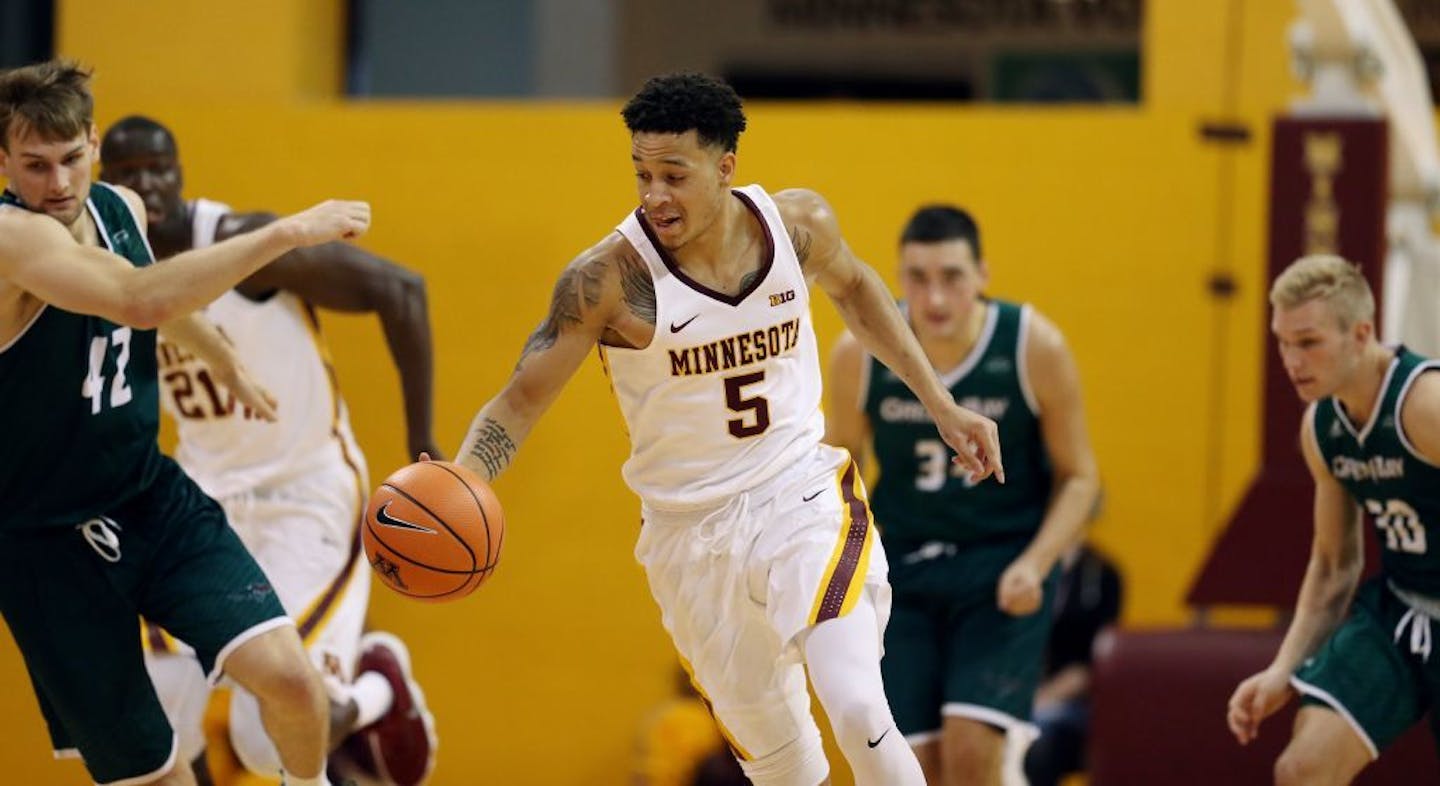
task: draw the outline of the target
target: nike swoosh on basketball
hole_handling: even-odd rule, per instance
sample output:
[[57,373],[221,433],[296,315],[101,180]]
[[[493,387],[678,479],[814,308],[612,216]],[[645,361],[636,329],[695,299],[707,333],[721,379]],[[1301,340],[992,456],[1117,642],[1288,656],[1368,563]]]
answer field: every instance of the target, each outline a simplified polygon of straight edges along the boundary
[[820,495],[824,490],[822,489],[811,494],[807,496],[802,497],[802,502],[808,502],[814,499]]
[[678,333],[700,316],[698,314],[677,325],[673,321],[670,325],[669,328],[672,333]]
[[867,746],[872,749],[878,746],[891,729],[892,727],[886,729],[879,737],[872,741],[867,738]]
[[436,530],[425,527],[394,517],[388,513],[388,509],[393,502],[393,500],[387,502],[378,509],[375,516],[377,523],[392,528],[421,532],[429,534],[437,534]]

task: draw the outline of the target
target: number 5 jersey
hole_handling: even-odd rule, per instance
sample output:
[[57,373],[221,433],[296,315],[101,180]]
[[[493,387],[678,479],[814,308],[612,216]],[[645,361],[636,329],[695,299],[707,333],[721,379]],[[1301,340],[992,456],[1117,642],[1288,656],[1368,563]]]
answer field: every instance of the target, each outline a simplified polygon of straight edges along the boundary
[[765,240],[758,275],[739,293],[727,296],[690,279],[656,240],[638,209],[617,228],[643,258],[654,283],[656,306],[655,338],[643,350],[604,346],[601,352],[631,438],[632,452],[622,471],[626,482],[648,506],[659,509],[696,508],[724,502],[736,494],[758,485],[813,451],[823,435],[824,423],[820,407],[821,377],[806,283],[776,204],[760,186],[752,185],[732,191],[761,225]]

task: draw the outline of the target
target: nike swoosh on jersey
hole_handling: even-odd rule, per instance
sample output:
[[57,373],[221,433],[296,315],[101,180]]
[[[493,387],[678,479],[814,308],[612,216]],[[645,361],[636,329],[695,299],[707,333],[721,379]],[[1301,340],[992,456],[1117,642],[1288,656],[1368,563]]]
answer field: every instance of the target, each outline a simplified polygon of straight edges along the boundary
[[388,513],[388,509],[393,502],[392,500],[387,502],[378,509],[375,516],[377,523],[388,527],[432,534],[437,534],[437,530],[425,527],[394,517]]
[[669,328],[672,333],[678,333],[700,316],[698,314],[677,325],[673,321],[670,325]]
[[802,497],[802,502],[808,502],[814,499],[823,493],[824,489],[811,494],[807,496]]
[[879,737],[872,741],[867,738],[867,746],[872,749],[878,746],[888,734],[892,727],[886,729]]

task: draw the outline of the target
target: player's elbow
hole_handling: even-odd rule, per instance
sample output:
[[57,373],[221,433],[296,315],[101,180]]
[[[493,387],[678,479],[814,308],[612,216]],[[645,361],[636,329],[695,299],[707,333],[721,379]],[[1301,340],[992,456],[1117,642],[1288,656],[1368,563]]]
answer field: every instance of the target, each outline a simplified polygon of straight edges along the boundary
[[418,273],[398,266],[390,266],[385,277],[385,284],[381,298],[382,303],[378,304],[381,309],[397,314],[424,314],[428,309],[428,293],[424,277]]
[[178,303],[153,289],[132,286],[121,297],[114,318],[119,322],[134,328],[148,330],[157,328],[162,324],[182,315],[178,307]]

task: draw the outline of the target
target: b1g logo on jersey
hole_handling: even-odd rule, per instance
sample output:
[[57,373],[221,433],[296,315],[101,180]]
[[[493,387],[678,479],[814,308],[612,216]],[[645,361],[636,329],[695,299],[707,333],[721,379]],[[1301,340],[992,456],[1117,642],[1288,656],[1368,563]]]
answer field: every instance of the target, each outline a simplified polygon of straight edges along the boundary
[[783,292],[769,295],[769,306],[776,307],[795,299],[795,291],[792,289]]

